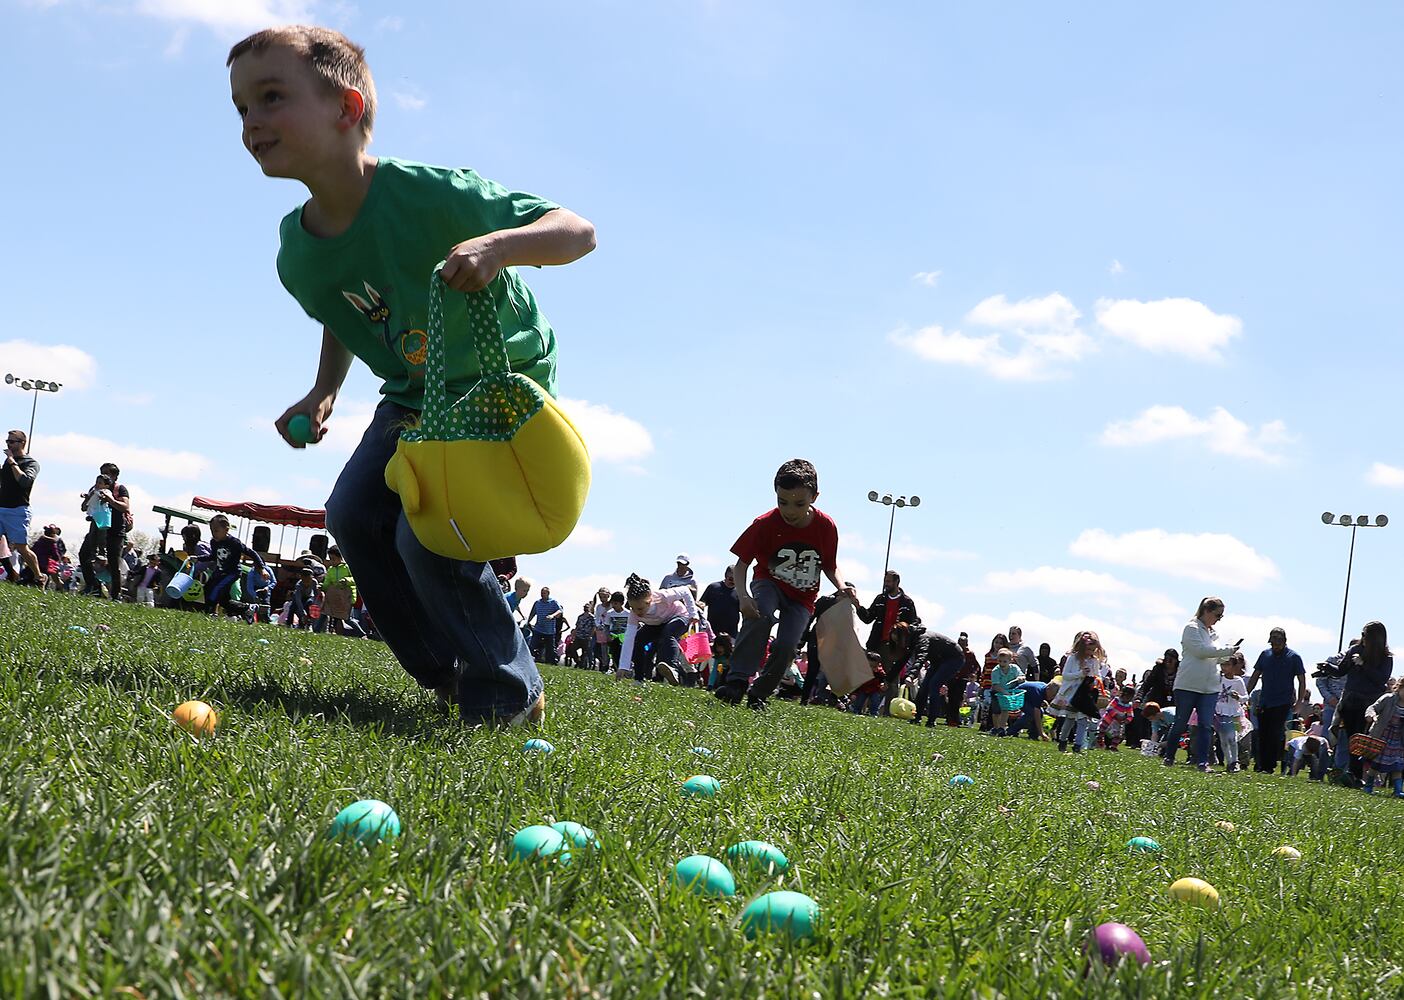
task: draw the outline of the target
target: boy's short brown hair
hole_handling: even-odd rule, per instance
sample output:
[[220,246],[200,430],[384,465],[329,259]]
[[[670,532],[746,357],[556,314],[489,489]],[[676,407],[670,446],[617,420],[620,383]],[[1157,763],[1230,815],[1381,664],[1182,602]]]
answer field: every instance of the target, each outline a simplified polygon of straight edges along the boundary
[[803,459],[793,459],[786,462],[778,469],[774,481],[775,490],[807,488],[817,496],[818,490],[818,482],[817,471],[812,463]]
[[366,143],[371,138],[377,101],[373,79],[365,58],[364,49],[337,31],[316,26],[292,25],[261,30],[243,39],[231,48],[226,63],[227,67],[240,57],[250,52],[260,52],[276,46],[289,48],[300,56],[329,90],[338,93],[345,88],[356,89],[364,99],[364,112],[360,122],[360,129]]

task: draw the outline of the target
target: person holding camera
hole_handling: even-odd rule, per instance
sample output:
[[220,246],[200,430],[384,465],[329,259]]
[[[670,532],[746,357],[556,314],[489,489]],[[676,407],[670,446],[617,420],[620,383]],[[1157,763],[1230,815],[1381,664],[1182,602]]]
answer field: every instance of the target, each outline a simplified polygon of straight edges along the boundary
[[[1340,778],[1345,783],[1357,788],[1361,783],[1363,762],[1349,753],[1350,737],[1368,731],[1366,714],[1370,707],[1384,695],[1387,683],[1393,672],[1393,658],[1387,642],[1387,631],[1383,622],[1373,621],[1363,626],[1360,643],[1346,651],[1340,670],[1345,674],[1346,682],[1336,712],[1336,722],[1339,732],[1336,754],[1336,766],[1343,772]],[[1350,778],[1343,774],[1349,768]]]

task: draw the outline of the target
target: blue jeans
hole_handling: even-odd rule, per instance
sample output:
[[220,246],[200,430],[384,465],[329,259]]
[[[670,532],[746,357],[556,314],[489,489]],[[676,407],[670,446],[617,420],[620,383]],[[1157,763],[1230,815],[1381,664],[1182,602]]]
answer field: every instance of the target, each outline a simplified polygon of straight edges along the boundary
[[1236,716],[1216,715],[1214,717],[1214,729],[1219,739],[1225,765],[1231,767],[1238,765],[1238,721]]
[[641,682],[655,679],[656,665],[660,662],[671,664],[681,679],[684,672],[683,665],[686,661],[682,653],[680,643],[688,628],[689,623],[686,619],[679,617],[657,624],[640,624],[636,633],[632,662],[635,679]]
[[811,612],[805,605],[789,598],[769,579],[761,579],[751,582],[751,592],[758,606],[759,618],[745,619],[735,643],[726,683],[736,701],[748,678],[759,668],[767,640],[774,628],[775,634],[763,667],[748,691],[751,702],[762,702],[771,695],[796,655],[797,647],[809,623]]
[[931,663],[918,689],[915,701],[917,714],[912,721],[919,721],[922,716],[926,717],[929,725],[935,726],[936,706],[940,688],[949,684],[964,664],[964,656],[959,654],[939,662]]
[[1213,726],[1218,698],[1218,692],[1203,693],[1177,688],[1174,692],[1176,721],[1166,739],[1163,755],[1167,761],[1173,762],[1181,736],[1187,731],[1192,711],[1197,712],[1197,725],[1194,751],[1197,764],[1206,765],[1210,762],[1213,733]]
[[852,714],[866,714],[875,717],[880,715],[885,694],[881,691],[867,693],[859,693],[855,695],[851,708]]
[[432,689],[455,683],[460,714],[467,723],[514,716],[536,701],[544,685],[489,564],[451,559],[430,552],[416,538],[402,510],[399,496],[385,485],[384,470],[396,447],[401,423],[414,412],[387,400],[378,406],[368,429],[339,477],[326,504],[327,527],[352,571],[379,633],[404,669],[423,687]]

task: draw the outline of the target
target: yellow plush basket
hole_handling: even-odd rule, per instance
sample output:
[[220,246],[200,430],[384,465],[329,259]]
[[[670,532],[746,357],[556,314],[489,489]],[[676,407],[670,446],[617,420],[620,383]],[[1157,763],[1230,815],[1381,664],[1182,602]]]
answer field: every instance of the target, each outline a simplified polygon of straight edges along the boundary
[[581,514],[590,485],[589,455],[582,435],[547,392],[527,375],[512,372],[491,292],[485,290],[465,296],[473,343],[480,362],[481,378],[465,395],[450,404],[447,398],[444,353],[441,264],[431,279],[424,405],[418,424],[404,430],[384,474],[388,486],[399,494],[411,528],[423,546],[442,556],[481,562],[504,557],[542,552],[561,544],[571,533]]

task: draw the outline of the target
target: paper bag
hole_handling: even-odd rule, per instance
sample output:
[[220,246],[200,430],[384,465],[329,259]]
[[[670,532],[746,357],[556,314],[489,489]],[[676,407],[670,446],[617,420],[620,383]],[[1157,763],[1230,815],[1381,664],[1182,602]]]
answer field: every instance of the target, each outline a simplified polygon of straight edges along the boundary
[[819,651],[820,666],[829,685],[836,695],[845,696],[874,678],[866,653],[856,633],[854,607],[852,601],[840,599],[820,616],[816,623],[816,635]]

